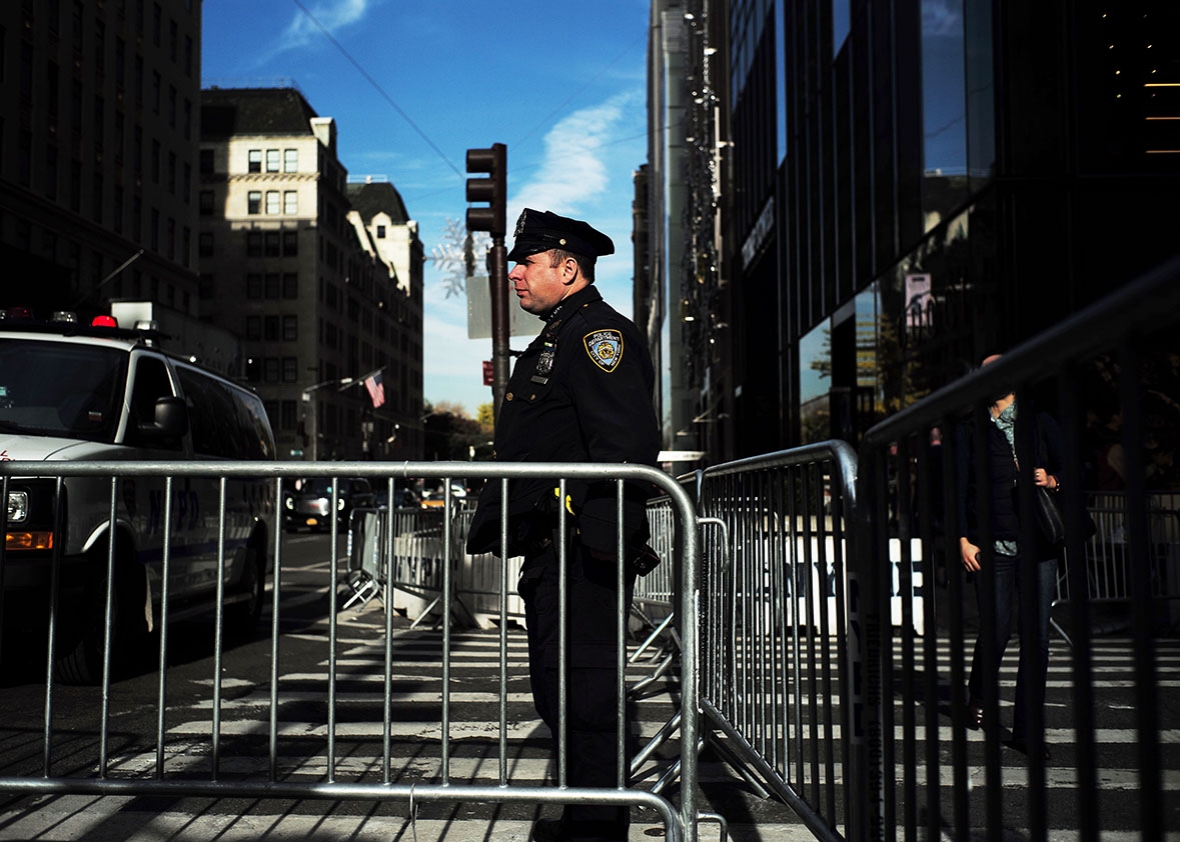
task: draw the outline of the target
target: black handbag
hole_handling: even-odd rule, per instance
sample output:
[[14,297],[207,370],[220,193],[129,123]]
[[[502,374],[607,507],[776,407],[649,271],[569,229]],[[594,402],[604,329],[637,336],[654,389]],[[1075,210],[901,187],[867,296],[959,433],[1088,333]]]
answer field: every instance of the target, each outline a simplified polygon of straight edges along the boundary
[[1063,514],[1057,503],[1056,494],[1044,486],[1034,486],[1034,506],[1037,525],[1041,535],[1046,541],[1054,546],[1063,546],[1066,539],[1066,530]]
[[[1061,509],[1059,493],[1055,492],[1044,486],[1034,486],[1034,508],[1038,530],[1045,541],[1056,547],[1063,547],[1066,542],[1066,526],[1064,514]],[[1096,525],[1088,510],[1082,507],[1080,523],[1084,540],[1088,540],[1098,532]]]

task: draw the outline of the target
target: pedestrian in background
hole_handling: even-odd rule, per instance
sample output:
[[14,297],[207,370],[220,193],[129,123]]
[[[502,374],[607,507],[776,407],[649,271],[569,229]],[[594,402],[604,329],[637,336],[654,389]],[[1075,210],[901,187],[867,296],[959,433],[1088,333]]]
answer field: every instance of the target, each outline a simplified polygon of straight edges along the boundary
[[[520,216],[508,260],[516,264],[508,275],[522,308],[545,322],[541,332],[516,362],[498,416],[495,435],[496,459],[508,462],[629,463],[656,467],[660,431],[653,406],[654,370],[644,339],[633,323],[606,304],[593,282],[597,257],[615,252],[610,238],[581,221],[527,208]],[[531,687],[537,712],[553,734],[555,753],[558,730],[559,507],[564,505],[571,530],[567,535],[567,783],[572,787],[617,787],[617,628],[617,494],[615,482],[566,481],[566,500],[560,500],[556,481],[532,478],[511,481],[508,500],[501,500],[501,481],[489,480],[480,495],[468,540],[468,553],[493,551],[503,557],[524,556],[517,590],[525,601]],[[626,839],[630,816],[626,807],[581,804],[565,806],[562,818],[536,821],[531,838],[538,841],[619,842]],[[647,486],[627,483],[622,523],[627,563],[644,555],[649,534],[646,515]],[[623,577],[625,610],[629,613],[635,574],[629,563]],[[501,509],[508,506],[509,547],[501,548]],[[629,768],[633,749],[626,741],[624,768]]]
[[[1017,481],[1021,469],[1015,452],[1015,429],[1018,409],[1014,393],[1009,392],[992,402],[984,429],[978,429],[972,421],[965,421],[956,441],[961,562],[972,575],[981,619],[984,614],[986,577],[982,573],[984,565],[991,563],[994,583],[995,638],[987,642],[981,629],[975,644],[969,681],[968,722],[973,727],[989,727],[984,711],[984,696],[997,686],[998,670],[1015,625],[1019,628],[1020,650],[1013,719],[1011,746],[1027,754],[1031,733],[1028,729],[1028,713],[1038,736],[1043,736],[1044,723],[1043,710],[1048,663],[1050,610],[1056,592],[1058,549],[1040,538],[1030,547],[1021,546]],[[1036,443],[1033,482],[1057,493],[1061,492],[1063,451],[1059,426],[1047,412],[1035,413]],[[1020,573],[1025,554],[1032,554],[1036,573],[1037,613],[1031,617],[1022,611],[1021,591],[1028,583]],[[981,551],[980,496],[986,494],[990,497],[992,552]],[[975,449],[985,448],[989,483],[976,474]],[[996,673],[984,676],[983,651],[986,646],[994,647]],[[999,359],[999,355],[989,355],[982,362],[985,366]]]

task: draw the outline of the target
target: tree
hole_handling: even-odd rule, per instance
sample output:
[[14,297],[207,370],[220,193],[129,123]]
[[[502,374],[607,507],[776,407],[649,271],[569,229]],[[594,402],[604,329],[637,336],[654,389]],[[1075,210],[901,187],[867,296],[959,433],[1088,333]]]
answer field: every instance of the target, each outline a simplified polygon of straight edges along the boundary
[[477,412],[477,421],[488,433],[490,437],[494,432],[494,404],[490,402],[479,405]]
[[427,404],[424,422],[425,455],[427,459],[443,461],[466,461],[473,458],[473,448],[475,458],[490,458],[491,429],[486,423],[471,419],[462,405],[444,401],[437,404]]

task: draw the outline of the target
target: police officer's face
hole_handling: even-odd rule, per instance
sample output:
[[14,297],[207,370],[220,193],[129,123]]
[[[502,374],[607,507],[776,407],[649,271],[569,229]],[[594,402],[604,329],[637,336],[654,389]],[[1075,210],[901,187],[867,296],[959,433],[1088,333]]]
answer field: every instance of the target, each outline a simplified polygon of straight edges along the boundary
[[548,251],[521,258],[508,274],[523,310],[536,315],[544,314],[553,308],[567,295],[574,290],[574,283],[578,276],[577,265],[573,260],[562,260],[557,267],[552,266],[552,252]]

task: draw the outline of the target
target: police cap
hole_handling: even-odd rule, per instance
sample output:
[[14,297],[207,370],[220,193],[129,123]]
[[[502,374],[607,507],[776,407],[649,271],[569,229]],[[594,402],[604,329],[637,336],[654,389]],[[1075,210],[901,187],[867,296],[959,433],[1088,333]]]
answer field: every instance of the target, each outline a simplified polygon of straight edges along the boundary
[[614,247],[611,239],[585,222],[561,216],[548,211],[541,211],[525,208],[518,219],[514,235],[514,245],[508,256],[509,261],[517,262],[524,257],[553,249],[558,249],[590,257],[614,254]]

